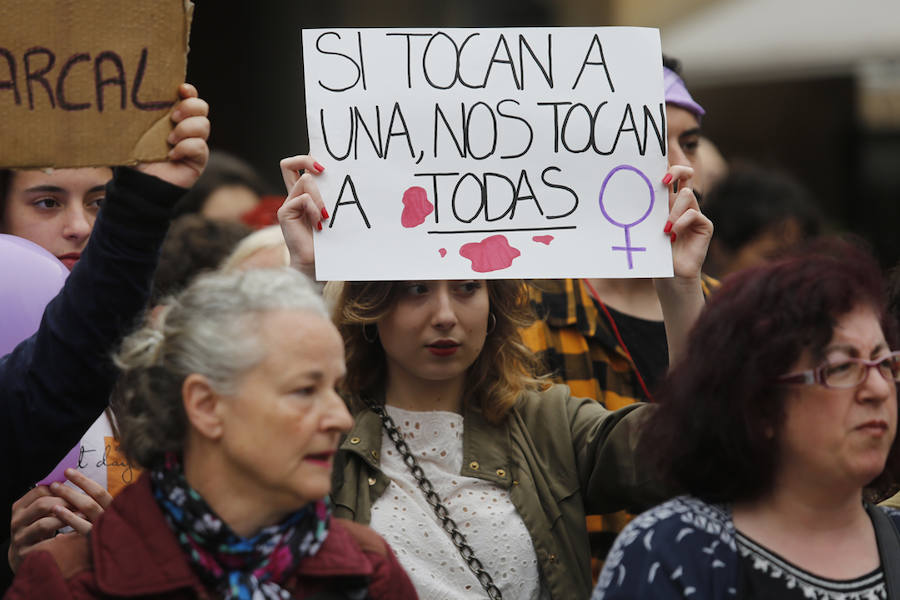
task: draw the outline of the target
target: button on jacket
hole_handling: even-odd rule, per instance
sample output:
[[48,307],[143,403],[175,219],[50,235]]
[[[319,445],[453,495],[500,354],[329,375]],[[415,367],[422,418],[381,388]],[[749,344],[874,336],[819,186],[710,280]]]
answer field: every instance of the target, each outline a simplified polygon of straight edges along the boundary
[[[466,409],[464,418],[462,475],[483,479],[510,490],[510,496],[532,538],[545,588],[553,599],[566,600],[589,597],[592,585],[585,514],[604,513],[626,508],[637,512],[669,497],[663,487],[649,478],[650,466],[639,464],[634,452],[640,426],[651,406],[637,403],[611,413],[593,400],[571,397],[568,387],[556,385],[545,391],[525,393],[500,426],[490,425],[475,406]],[[343,441],[334,465],[334,515],[369,524],[372,504],[383,494],[390,481],[381,471],[379,459],[383,432],[380,418],[368,408],[356,415],[356,424]]]

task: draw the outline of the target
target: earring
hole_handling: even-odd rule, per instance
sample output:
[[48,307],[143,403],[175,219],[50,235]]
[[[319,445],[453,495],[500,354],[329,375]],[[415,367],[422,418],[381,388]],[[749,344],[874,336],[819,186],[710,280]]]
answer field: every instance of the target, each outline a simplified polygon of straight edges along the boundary
[[[362,326],[362,335],[365,340],[369,343],[374,343],[377,339],[377,327],[373,324],[369,323]],[[370,335],[368,327],[372,326],[373,331]]]
[[489,312],[488,325],[486,333],[490,335],[496,327],[497,321],[496,317],[493,312]]

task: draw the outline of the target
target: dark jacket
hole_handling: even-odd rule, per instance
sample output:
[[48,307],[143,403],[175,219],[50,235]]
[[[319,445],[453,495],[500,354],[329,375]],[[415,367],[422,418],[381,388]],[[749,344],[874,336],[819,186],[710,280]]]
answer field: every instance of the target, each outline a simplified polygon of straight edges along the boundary
[[[148,475],[144,474],[137,482],[123,491],[98,520],[89,536],[65,535],[44,542],[27,555],[5,599],[12,600],[42,598],[67,599],[151,597],[157,599],[172,600],[216,597],[204,585],[196,574],[167,523],[152,494]],[[417,598],[414,588],[386,542],[369,528],[333,518],[328,536],[317,553],[302,560],[284,587],[296,598],[343,598],[342,588],[357,589],[361,581],[368,581],[369,596],[374,600],[405,600]]]
[[[592,585],[585,514],[602,513],[625,508],[639,511],[667,498],[666,491],[648,477],[652,469],[639,464],[634,452],[639,427],[651,407],[638,403],[612,413],[593,400],[570,397],[567,386],[554,386],[547,391],[525,393],[501,426],[490,425],[476,408],[468,408],[464,416],[462,475],[486,480],[510,491],[510,497],[532,538],[544,585],[554,600],[588,597]],[[379,470],[383,427],[377,415],[368,409],[356,415],[356,425],[341,444],[334,468],[333,496],[336,515],[369,524],[372,505],[386,490],[390,480]]]
[[0,486],[0,540],[9,539],[10,506],[58,463],[104,410],[115,379],[115,370],[109,356],[121,337],[134,325],[147,300],[160,246],[167,231],[171,208],[186,190],[129,168],[116,169],[86,249],[58,295],[48,304],[38,332],[0,359],[0,456],[5,457]]

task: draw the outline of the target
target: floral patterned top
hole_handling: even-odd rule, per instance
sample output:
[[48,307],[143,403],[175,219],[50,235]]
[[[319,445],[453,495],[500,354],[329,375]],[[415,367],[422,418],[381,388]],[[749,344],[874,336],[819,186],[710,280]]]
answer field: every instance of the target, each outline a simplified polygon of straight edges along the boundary
[[[849,581],[838,581],[815,576],[797,567],[735,530],[729,506],[710,504],[690,496],[680,496],[639,515],[621,533],[610,552],[591,599],[652,598],[663,600],[686,598],[709,599],[754,598],[815,598],[819,600],[880,600],[886,597],[882,569]],[[900,511],[879,506],[883,510],[900,526]]]

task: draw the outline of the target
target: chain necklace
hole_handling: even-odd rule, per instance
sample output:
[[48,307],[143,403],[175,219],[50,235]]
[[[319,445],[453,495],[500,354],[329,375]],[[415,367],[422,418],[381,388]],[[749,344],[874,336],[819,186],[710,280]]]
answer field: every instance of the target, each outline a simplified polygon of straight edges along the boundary
[[491,576],[486,570],[483,565],[475,556],[475,552],[468,543],[464,534],[460,532],[456,523],[449,515],[448,511],[415,457],[411,452],[396,424],[381,405],[370,403],[370,407],[381,419],[385,430],[397,449],[432,509],[440,522],[442,528],[448,535],[469,568],[492,600],[502,600],[500,589],[495,585]]

